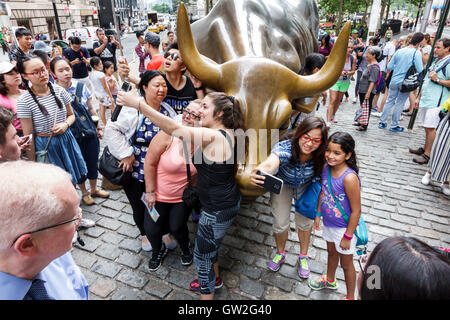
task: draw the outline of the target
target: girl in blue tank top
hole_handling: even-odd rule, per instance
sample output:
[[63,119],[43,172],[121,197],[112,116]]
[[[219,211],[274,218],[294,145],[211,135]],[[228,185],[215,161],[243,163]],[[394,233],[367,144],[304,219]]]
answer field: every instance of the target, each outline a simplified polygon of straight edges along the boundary
[[[353,254],[355,250],[356,242],[355,232],[361,213],[361,204],[360,183],[355,151],[355,142],[350,134],[343,132],[337,132],[330,136],[325,156],[327,162],[322,173],[322,190],[319,199],[319,209],[314,224],[316,230],[320,230],[320,216],[323,216],[323,237],[327,244],[328,258],[326,274],[309,282],[310,287],[315,290],[328,289],[337,290],[337,283],[335,275],[339,260],[344,271],[347,293],[346,299],[355,300],[356,272],[353,263]],[[341,207],[349,218],[348,225],[335,201],[339,202]],[[331,183],[328,182],[328,173],[331,168]]]

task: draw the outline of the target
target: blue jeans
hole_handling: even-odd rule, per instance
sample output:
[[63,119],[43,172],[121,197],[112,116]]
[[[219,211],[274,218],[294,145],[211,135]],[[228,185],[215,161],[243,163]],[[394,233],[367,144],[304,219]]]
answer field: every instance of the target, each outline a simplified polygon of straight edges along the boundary
[[409,96],[410,92],[400,92],[402,84],[393,85],[391,84],[389,87],[389,91],[387,100],[380,118],[380,123],[387,124],[387,119],[394,104],[395,106],[392,116],[391,128],[395,128],[395,127],[399,126],[399,122],[401,114],[403,110],[404,105]]

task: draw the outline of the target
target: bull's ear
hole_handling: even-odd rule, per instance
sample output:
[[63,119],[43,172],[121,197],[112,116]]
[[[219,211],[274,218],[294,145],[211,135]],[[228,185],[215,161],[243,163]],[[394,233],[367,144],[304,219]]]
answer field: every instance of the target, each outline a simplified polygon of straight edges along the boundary
[[292,108],[296,110],[304,113],[308,113],[312,112],[317,104],[317,102],[319,99],[321,94],[318,94],[318,95],[310,97],[306,97],[293,100],[292,103]]

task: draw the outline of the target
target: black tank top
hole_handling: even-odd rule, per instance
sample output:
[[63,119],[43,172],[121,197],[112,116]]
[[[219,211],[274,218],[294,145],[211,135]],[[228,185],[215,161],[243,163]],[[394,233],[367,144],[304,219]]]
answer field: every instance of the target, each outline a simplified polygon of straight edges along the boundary
[[[202,152],[202,148],[199,148],[194,155],[195,161],[193,161],[198,173],[197,184],[200,196],[200,201],[204,210],[207,211],[215,211],[227,209],[236,206],[241,198],[241,195],[235,180],[234,148],[230,136],[223,130],[219,130],[227,139],[231,146],[232,154],[228,161],[220,162],[214,162],[204,157]],[[196,164],[196,162],[201,162]]]

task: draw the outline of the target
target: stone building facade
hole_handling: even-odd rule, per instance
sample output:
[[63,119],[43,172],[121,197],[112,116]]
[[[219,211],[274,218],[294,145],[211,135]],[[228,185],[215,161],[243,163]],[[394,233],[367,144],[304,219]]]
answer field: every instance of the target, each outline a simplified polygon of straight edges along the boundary
[[[54,9],[51,0],[15,0],[13,1],[5,1],[11,9],[11,16],[10,18],[12,26],[23,26],[29,29],[35,35],[41,32],[47,35],[48,39],[53,39],[58,38],[58,34]],[[97,0],[55,0],[59,21],[63,37],[66,29],[87,26],[98,26],[98,21]]]

